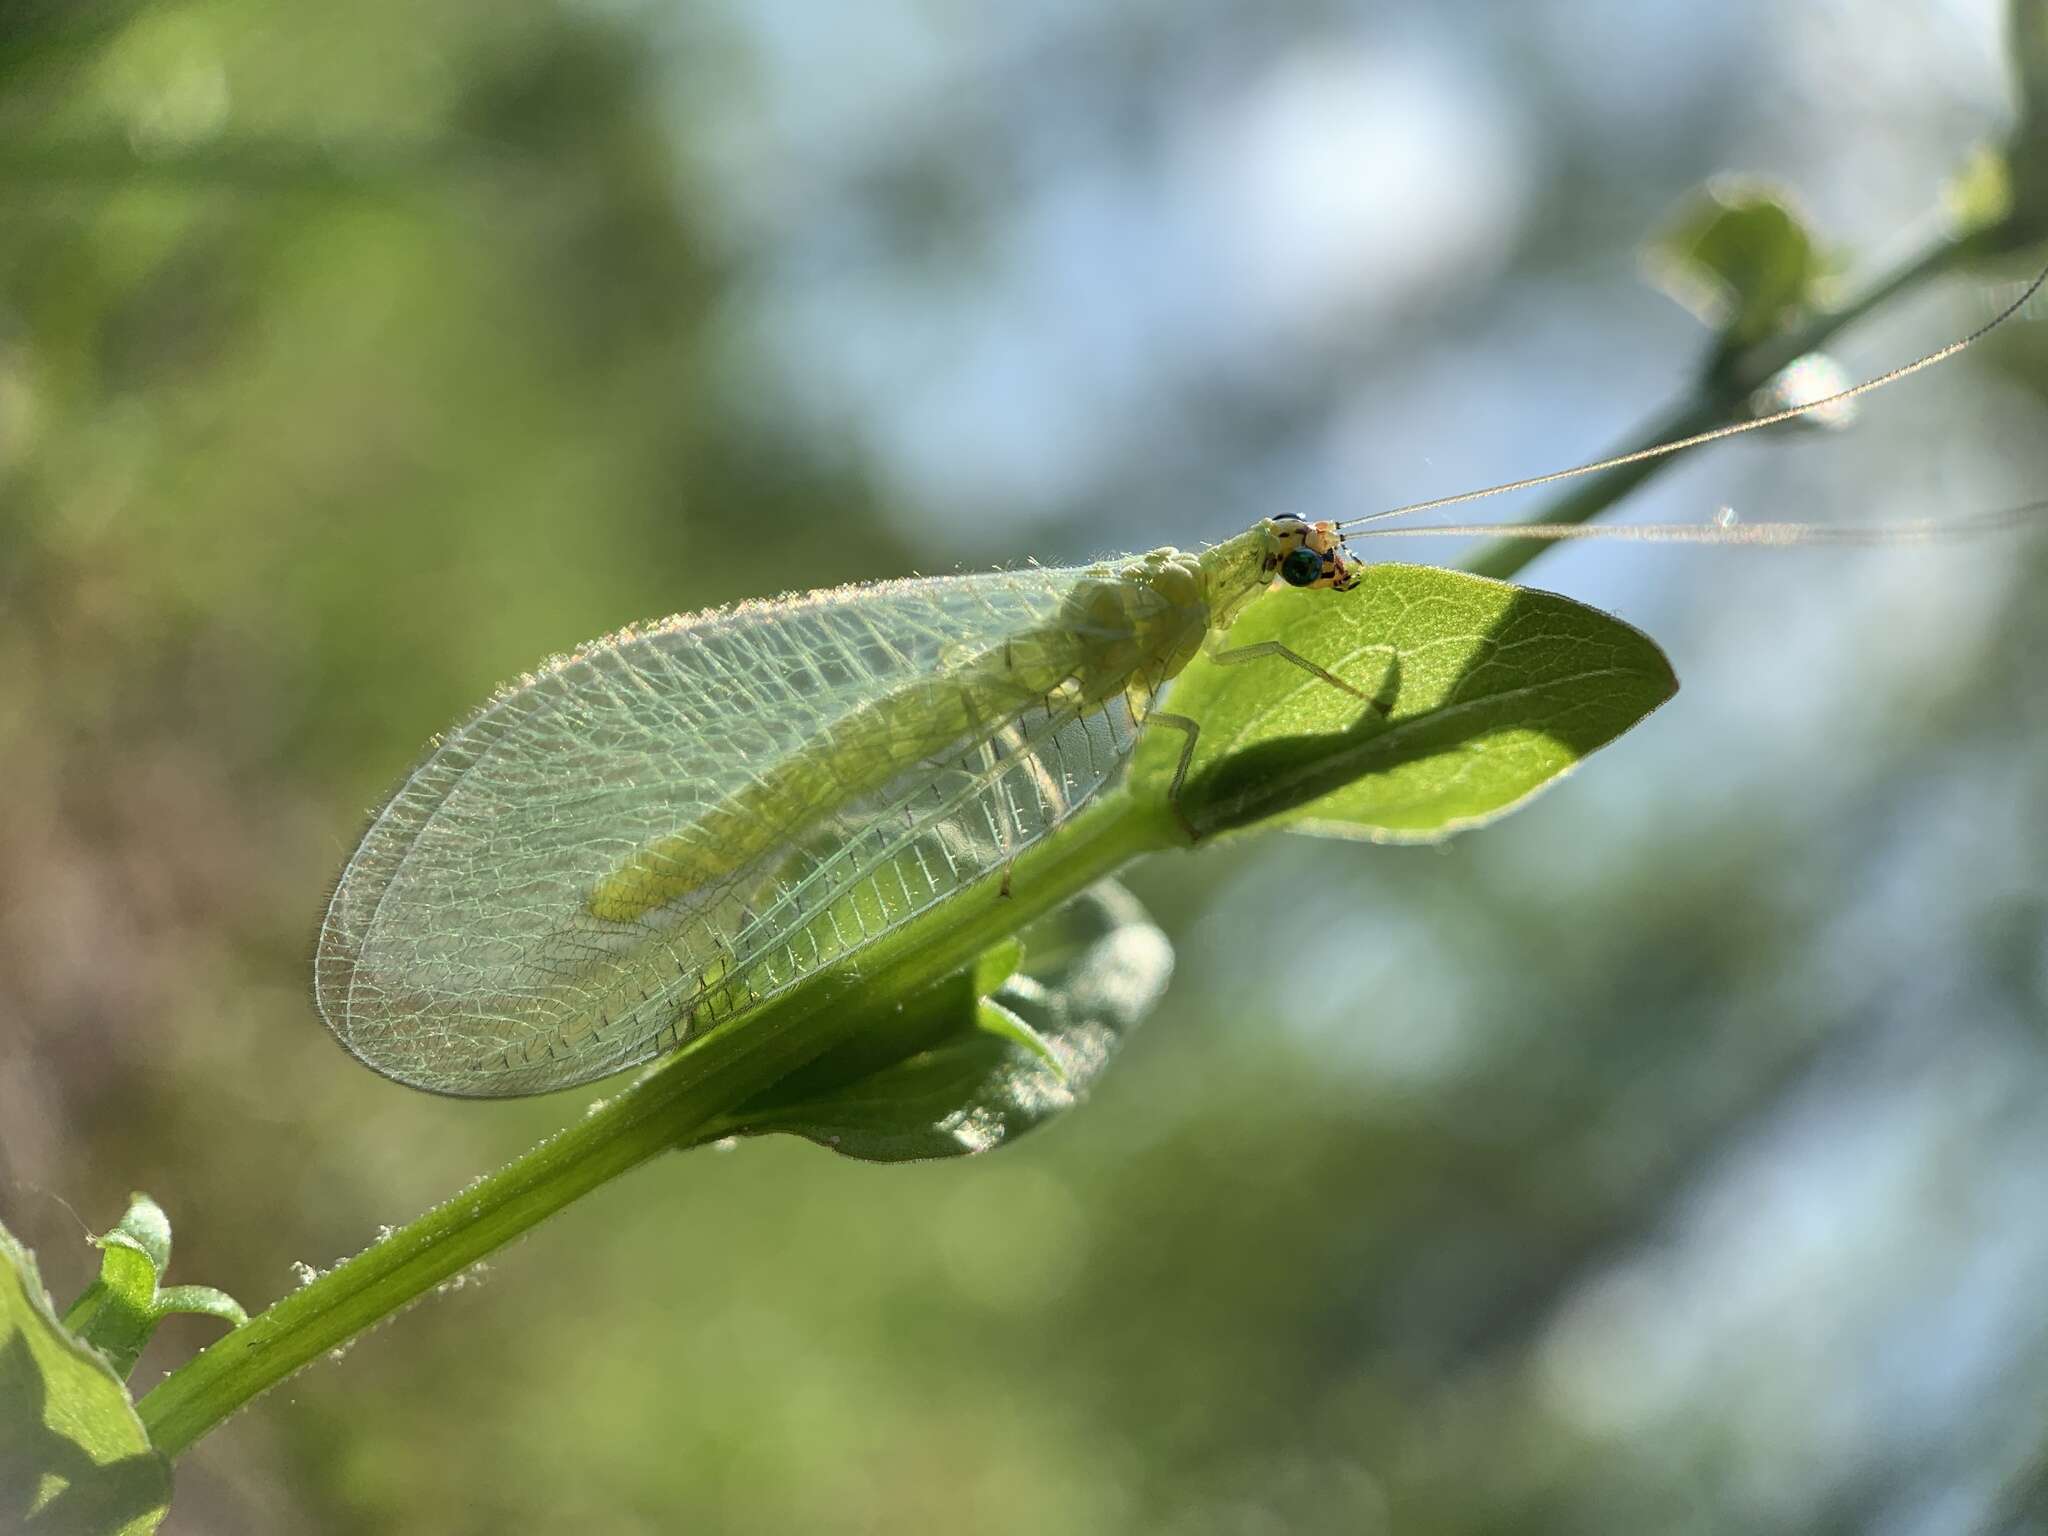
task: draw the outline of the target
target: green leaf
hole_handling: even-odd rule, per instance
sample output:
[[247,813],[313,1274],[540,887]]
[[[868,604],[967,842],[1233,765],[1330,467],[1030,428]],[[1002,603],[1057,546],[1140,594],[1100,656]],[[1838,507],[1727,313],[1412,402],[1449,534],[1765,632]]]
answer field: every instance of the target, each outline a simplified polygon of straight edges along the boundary
[[127,1377],[158,1322],[153,1308],[158,1274],[144,1251],[117,1232],[96,1240],[102,1248],[101,1274],[64,1314],[64,1325],[100,1352],[119,1375]]
[[114,1229],[105,1236],[103,1242],[119,1241],[130,1245],[147,1259],[154,1273],[159,1276],[169,1268],[172,1248],[170,1220],[159,1204],[144,1192],[131,1192],[129,1205]]
[[713,1127],[710,1139],[733,1134],[795,1133],[850,1158],[889,1163],[989,1151],[1074,1106],[1106,1067],[1124,1037],[1154,1005],[1171,972],[1171,947],[1129,893],[1107,881],[1025,932],[1025,947],[1039,959],[1033,975],[1012,975],[1019,951],[1014,942],[991,951],[984,961],[906,1004],[887,1031],[869,1031]]
[[0,1529],[38,1536],[138,1536],[155,1529],[169,1503],[169,1464],[152,1450],[122,1380],[96,1350],[63,1328],[41,1283],[31,1254],[0,1228]]
[[[1223,667],[1201,658],[1182,675],[1173,706],[1203,725],[1180,805],[1203,836],[1266,822],[1326,836],[1421,842],[1485,823],[1511,809],[1644,717],[1677,690],[1669,663],[1651,639],[1619,620],[1562,597],[1437,567],[1367,565],[1357,588],[1346,594],[1279,590],[1255,603],[1226,636],[1229,649],[1277,639],[1375,697],[1370,706],[1279,658]],[[1138,784],[1160,794],[1177,754],[1178,738],[1164,731],[1148,734],[1134,769]]]
[[95,1241],[102,1250],[101,1274],[64,1314],[63,1325],[98,1350],[121,1377],[129,1373],[163,1317],[180,1312],[204,1313],[238,1325],[248,1319],[234,1299],[208,1286],[159,1287],[171,1254],[171,1229],[167,1215],[149,1195],[135,1191],[118,1226]]
[[126,1378],[159,1321],[155,1308],[159,1278],[169,1262],[172,1240],[167,1216],[149,1195],[133,1192],[126,1212],[114,1229],[93,1241],[102,1249],[101,1274],[64,1314],[63,1325],[100,1351],[117,1373]]
[[1789,328],[1819,305],[1819,290],[1835,269],[1784,189],[1756,179],[1716,178],[1694,197],[1645,251],[1646,266],[1656,283],[1720,335],[1723,357]]

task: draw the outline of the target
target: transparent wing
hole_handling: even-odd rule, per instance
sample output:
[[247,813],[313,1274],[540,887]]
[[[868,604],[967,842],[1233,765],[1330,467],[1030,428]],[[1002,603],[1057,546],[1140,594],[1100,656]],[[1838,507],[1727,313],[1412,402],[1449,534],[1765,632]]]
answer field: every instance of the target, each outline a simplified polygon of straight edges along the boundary
[[[861,948],[1049,833],[1117,773],[1136,733],[1122,701],[1083,713],[1070,687],[1010,699],[965,731],[939,723],[924,740],[899,706],[912,684],[927,689],[957,661],[1053,623],[1084,569],[884,582],[671,620],[599,641],[518,682],[435,746],[377,816],[339,879],[317,945],[314,992],[322,1015],[349,1051],[383,1074],[433,1091],[485,1097],[577,1085],[635,1064]],[[711,882],[622,921],[594,912],[591,892],[646,850],[721,812],[729,825],[735,794],[838,740],[865,739],[845,722],[891,709],[889,775],[837,800],[827,793],[798,823],[741,843],[745,861]]]

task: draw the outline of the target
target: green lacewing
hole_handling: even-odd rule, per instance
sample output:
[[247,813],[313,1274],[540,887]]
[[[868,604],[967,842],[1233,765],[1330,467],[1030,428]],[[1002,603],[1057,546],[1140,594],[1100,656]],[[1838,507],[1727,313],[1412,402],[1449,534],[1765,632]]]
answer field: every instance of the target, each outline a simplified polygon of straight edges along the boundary
[[1200,725],[1155,706],[1192,658],[1290,665],[1367,700],[1360,690],[1277,641],[1230,649],[1231,622],[1274,585],[1344,594],[1357,580],[1346,533],[1770,544],[1893,541],[1940,536],[1956,523],[1837,529],[1803,524],[1373,526],[1387,520],[1616,467],[1834,407],[1953,355],[2022,309],[2048,272],[1999,315],[1964,339],[1847,390],[1628,455],[1339,523],[1277,516],[1198,554],[1168,548],[1101,564],[883,582],[753,602],[624,630],[545,663],[437,741],[374,818],[332,892],[315,955],[315,1002],[343,1046],[376,1071],[415,1087],[460,1096],[510,1096],[568,1088],[632,1067],[838,963],[952,895],[997,877],[1115,780],[1144,731],[1174,729],[1184,738],[1167,797],[1175,805]]

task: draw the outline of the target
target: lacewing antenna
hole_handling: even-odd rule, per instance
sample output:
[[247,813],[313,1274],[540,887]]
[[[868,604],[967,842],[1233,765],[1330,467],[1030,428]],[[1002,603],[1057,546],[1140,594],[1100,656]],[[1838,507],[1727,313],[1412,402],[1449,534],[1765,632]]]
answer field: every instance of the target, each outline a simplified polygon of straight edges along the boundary
[[[1368,524],[1540,487],[1669,455],[1837,407],[1942,362],[1974,345],[2023,310],[2048,281],[2048,267],[2044,267],[2014,300],[1985,323],[1964,336],[1911,361],[1829,395],[1772,412],[1600,460],[1479,489],[1415,502],[1338,523],[1340,530],[1360,529]],[[1539,532],[1540,528],[1578,525],[1523,525],[1466,529],[1467,536],[1492,535],[1543,539],[1607,536],[1590,532]],[[1685,537],[1684,542],[1860,542],[1856,539],[1772,540],[1747,534],[1768,525],[1756,524],[1737,539],[1720,540]],[[1416,533],[1449,533],[1449,529],[1417,529]]]
[[1932,543],[2002,531],[2032,523],[2048,510],[2047,499],[1996,512],[1948,520],[1915,520],[1875,525],[1842,525],[1796,522],[1641,524],[1473,524],[1379,527],[1357,530],[1355,537],[1448,537],[1548,541],[1609,539],[1627,542],[1753,546],[1876,546]]

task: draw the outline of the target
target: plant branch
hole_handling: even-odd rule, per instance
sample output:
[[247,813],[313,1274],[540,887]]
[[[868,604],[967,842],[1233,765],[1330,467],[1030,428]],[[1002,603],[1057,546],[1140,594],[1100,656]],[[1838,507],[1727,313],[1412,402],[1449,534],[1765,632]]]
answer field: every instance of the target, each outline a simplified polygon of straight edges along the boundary
[[822,973],[754,1013],[695,1039],[579,1122],[265,1310],[188,1361],[139,1401],[138,1410],[157,1450],[173,1457],[245,1404],[304,1365],[401,1309],[582,1196],[673,1146],[689,1144],[712,1124],[922,990],[966,968],[986,949],[1171,836],[1153,806],[1118,794],[1074,821],[1063,835],[1019,856],[1007,898],[985,884],[864,949],[857,964]]
[[[1840,306],[1815,315],[1798,329],[1763,341],[1715,367],[1711,362],[1689,394],[1612,453],[1616,455],[1636,452],[1741,419],[1754,392],[1790,363],[1825,346],[1833,337],[1863,317],[1948,270],[1976,252],[1978,241],[1941,230],[1907,260],[1863,285]],[[1598,517],[1675,461],[1674,456],[1640,461],[1591,477],[1522,521],[1533,523],[1583,523]],[[1461,566],[1476,574],[1510,580],[1549,546],[1508,534],[1483,545]]]

